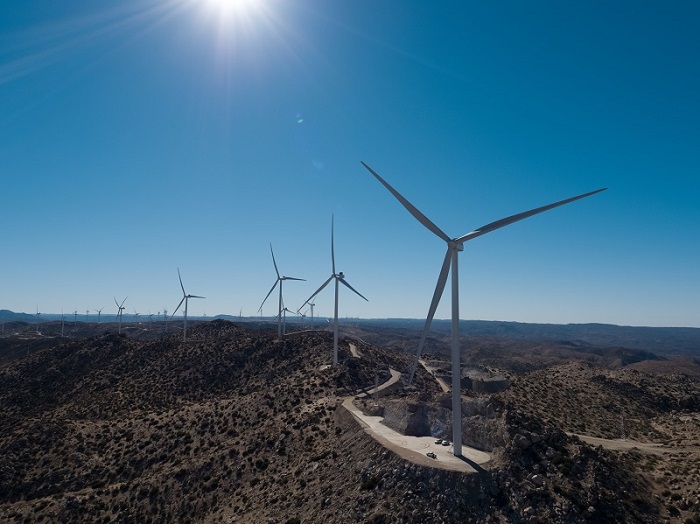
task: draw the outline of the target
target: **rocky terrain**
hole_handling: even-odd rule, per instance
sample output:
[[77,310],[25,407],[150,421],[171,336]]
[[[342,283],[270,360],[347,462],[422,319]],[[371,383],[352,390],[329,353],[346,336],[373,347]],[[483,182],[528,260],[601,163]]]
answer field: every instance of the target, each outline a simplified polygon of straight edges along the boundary
[[[470,353],[469,363],[508,377],[512,387],[495,393],[464,392],[464,440],[492,453],[494,459],[470,475],[416,465],[381,447],[339,404],[389,376],[389,369],[408,370],[412,358],[405,353],[354,340],[362,358],[352,357],[346,340],[341,340],[339,367],[328,367],[333,336],[322,332],[299,332],[276,341],[275,332],[217,320],[195,326],[184,344],[176,333],[143,340],[108,332],[81,339],[0,338],[0,413],[0,522],[266,522],[271,523],[424,522],[681,522],[698,517],[697,480],[698,412],[697,379],[628,369],[615,362],[614,350],[591,359],[557,357],[551,364],[522,365],[526,360],[516,351],[493,362]],[[401,387],[379,400],[356,401],[367,410],[382,410],[390,423],[409,433],[450,434],[449,400],[429,373],[421,368],[413,385]],[[638,450],[614,451],[590,445],[569,432],[617,439],[622,405],[629,439],[657,440],[673,451],[658,454]]]

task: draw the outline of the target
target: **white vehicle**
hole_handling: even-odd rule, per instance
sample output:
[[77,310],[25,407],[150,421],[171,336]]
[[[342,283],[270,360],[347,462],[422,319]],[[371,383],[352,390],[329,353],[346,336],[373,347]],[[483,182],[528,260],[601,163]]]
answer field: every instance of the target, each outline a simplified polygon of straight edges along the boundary
[[437,445],[439,445],[443,443],[442,439],[437,439],[434,443]]
[[449,446],[450,444],[451,443],[447,440],[443,440],[442,442],[442,446]]

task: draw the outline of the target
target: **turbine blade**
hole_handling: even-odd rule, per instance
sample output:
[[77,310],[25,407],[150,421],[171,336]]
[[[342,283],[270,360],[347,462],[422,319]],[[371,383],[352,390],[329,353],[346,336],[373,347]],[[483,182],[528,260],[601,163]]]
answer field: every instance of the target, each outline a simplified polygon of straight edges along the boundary
[[291,277],[283,276],[285,277],[281,277],[281,280],[287,280],[302,281],[306,281],[306,279]]
[[359,296],[367,301],[369,300],[361,294],[356,290],[343,278],[342,278],[337,279],[344,285]]
[[181,277],[179,267],[177,268],[179,280],[183,293],[183,295],[186,295],[186,292],[184,288]]
[[331,240],[331,244],[332,266],[332,272],[335,276],[336,272],[335,268],[334,249],[334,215],[332,215],[332,223]]
[[267,299],[271,294],[272,293],[279,282],[279,279],[277,279],[268,293],[262,303],[258,311],[260,311],[262,308],[264,304]]
[[114,299],[115,303],[119,308],[120,306],[115,296]]
[[121,308],[125,302],[128,298],[128,295],[122,302],[120,306]]
[[280,278],[280,275],[276,263],[273,250],[272,248],[272,244],[270,242],[270,248],[272,256],[273,262],[274,267],[278,278]]
[[188,298],[204,299],[207,297],[202,296],[188,295]]
[[529,217],[549,210],[595,194],[605,190],[608,188],[602,188],[597,190],[583,194],[544,206],[504,218],[488,224],[456,239],[457,242],[467,241],[482,235],[524,219]]
[[179,309],[183,303],[186,299],[186,297],[183,297],[181,301],[171,315],[170,319],[171,318],[172,319],[173,317]]
[[452,254],[450,249],[448,248],[440,273],[423,330],[416,352],[416,358],[409,374],[409,384],[412,382],[422,351],[425,340],[429,332],[434,315],[443,293],[445,287],[449,272]]
[[332,275],[310,296],[302,305],[299,309],[303,308],[304,306],[326,287],[326,286],[334,277],[334,275]]
[[387,182],[366,164],[361,162],[363,166],[379,180],[399,201],[416,219],[432,232],[447,242],[452,241],[447,235],[406,199]]

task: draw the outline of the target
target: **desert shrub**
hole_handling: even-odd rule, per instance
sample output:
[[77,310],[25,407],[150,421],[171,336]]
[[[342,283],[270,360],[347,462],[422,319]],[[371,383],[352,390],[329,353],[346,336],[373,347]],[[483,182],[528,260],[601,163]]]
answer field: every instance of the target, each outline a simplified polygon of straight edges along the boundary
[[381,481],[380,477],[376,476],[372,476],[363,480],[361,484],[361,490],[372,490],[379,485]]

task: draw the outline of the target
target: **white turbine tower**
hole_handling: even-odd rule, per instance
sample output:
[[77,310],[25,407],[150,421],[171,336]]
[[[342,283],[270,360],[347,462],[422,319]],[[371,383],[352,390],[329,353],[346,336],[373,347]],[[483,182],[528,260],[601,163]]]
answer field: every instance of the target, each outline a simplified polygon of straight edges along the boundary
[[305,281],[305,279],[285,276],[281,276],[278,270],[271,243],[270,248],[274,267],[276,272],[277,278],[275,282],[263,301],[259,309],[262,314],[262,308],[265,302],[279,283],[278,315],[278,338],[281,338],[283,333],[282,326],[282,318],[284,313],[283,298],[283,282],[286,280],[301,281]]
[[187,294],[183,285],[179,269],[178,267],[178,275],[181,287],[183,293],[183,297],[181,301],[175,310],[172,314],[170,318],[172,318],[177,312],[183,303],[185,304],[184,313],[183,341],[186,341],[187,324],[188,304],[188,300],[191,298],[202,299],[206,298],[202,296],[191,295]]
[[301,309],[323,290],[330,281],[334,279],[335,283],[334,328],[333,363],[333,365],[337,365],[338,361],[338,305],[339,283],[341,283],[356,294],[367,301],[369,300],[352,287],[345,279],[343,272],[336,273],[334,251],[334,216],[332,216],[331,245],[332,267],[332,274],[302,305],[299,309]]
[[434,315],[445,287],[450,269],[452,274],[452,341],[451,345],[452,359],[452,400],[453,422],[453,436],[454,456],[462,456],[461,425],[461,380],[459,332],[458,253],[463,250],[464,243],[477,237],[537,214],[592,195],[608,188],[603,188],[498,220],[488,224],[459,237],[452,238],[448,236],[366,164],[362,162],[363,166],[398,199],[401,204],[424,226],[447,243],[447,250],[421,337],[416,353],[416,358],[409,375],[409,384],[413,379],[420,355]]
[[101,313],[101,312],[104,308],[104,307],[100,309],[95,309],[94,311],[98,313],[98,324],[100,323]]
[[309,302],[310,310],[310,321],[312,329],[313,329],[314,325],[314,311],[315,303]]
[[126,309],[123,305],[126,300],[129,297],[127,296],[122,302],[121,304],[117,302],[116,297],[114,297],[115,304],[118,306],[118,334],[121,334],[122,314],[124,309]]

